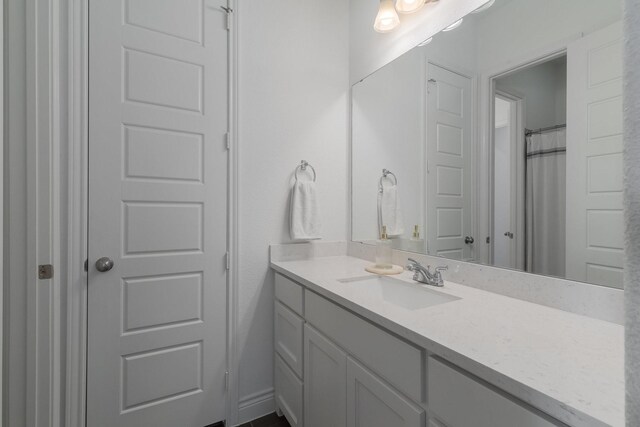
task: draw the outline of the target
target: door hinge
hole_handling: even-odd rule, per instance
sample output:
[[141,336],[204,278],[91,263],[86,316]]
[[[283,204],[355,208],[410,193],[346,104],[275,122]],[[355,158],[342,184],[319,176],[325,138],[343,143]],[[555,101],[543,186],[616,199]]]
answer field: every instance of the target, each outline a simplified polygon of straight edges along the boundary
[[490,244],[491,243],[491,239],[488,235],[488,237],[486,237],[486,244]]
[[44,280],[53,278],[54,270],[53,265],[49,264],[38,265],[38,277],[40,280]]
[[226,270],[230,270],[230,266],[231,262],[230,257],[230,253],[227,251],[225,255],[225,260]]
[[225,391],[228,391],[229,389],[229,371],[226,371],[225,374]]
[[230,150],[231,142],[230,134],[231,133],[227,132],[224,137],[226,149],[229,150]]
[[221,8],[225,11],[227,16],[226,21],[226,29],[228,32],[231,28],[232,24],[232,17],[233,9],[231,8],[222,6]]
[[84,272],[88,272],[88,259],[85,259],[84,264]]

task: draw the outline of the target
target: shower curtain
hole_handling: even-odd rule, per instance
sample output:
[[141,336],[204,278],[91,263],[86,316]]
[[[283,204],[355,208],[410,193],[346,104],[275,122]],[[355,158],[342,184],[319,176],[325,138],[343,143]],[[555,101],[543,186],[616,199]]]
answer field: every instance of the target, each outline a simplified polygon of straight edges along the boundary
[[526,270],[533,273],[557,276],[565,276],[565,220],[566,198],[566,129],[559,129],[553,131],[540,133],[526,136],[526,151],[527,155],[526,168],[527,173],[526,180]]

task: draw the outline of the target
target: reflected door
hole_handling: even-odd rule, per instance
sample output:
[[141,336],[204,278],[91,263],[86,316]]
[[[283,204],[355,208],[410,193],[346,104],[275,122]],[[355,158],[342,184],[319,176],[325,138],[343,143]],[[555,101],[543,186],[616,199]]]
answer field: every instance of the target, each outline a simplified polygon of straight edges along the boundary
[[616,24],[579,39],[568,48],[568,102],[567,154],[567,181],[566,278],[615,287],[622,287],[623,250],[624,246],[622,193],[623,187],[623,142],[622,69],[622,24]]
[[[226,145],[228,98],[227,57],[226,0],[134,0],[114,1],[92,0],[90,4],[89,121],[89,218],[87,426],[95,427],[201,427],[224,419],[226,355],[227,150]],[[107,256],[114,264],[95,261]]]
[[471,217],[471,166],[472,162],[471,135],[472,114],[471,103],[471,79],[433,64],[428,64],[427,125],[427,237],[429,254],[455,259],[470,260],[473,256]]

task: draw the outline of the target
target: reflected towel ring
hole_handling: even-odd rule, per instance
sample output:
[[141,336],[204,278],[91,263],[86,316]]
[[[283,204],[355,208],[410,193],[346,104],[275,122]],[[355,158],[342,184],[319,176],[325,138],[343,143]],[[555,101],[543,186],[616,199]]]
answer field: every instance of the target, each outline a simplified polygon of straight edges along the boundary
[[382,175],[379,180],[379,192],[382,193],[383,191],[383,179],[388,178],[386,179],[390,179],[389,176],[393,177],[393,184],[397,186],[398,182],[396,175],[390,171],[386,169],[382,169]]
[[313,182],[315,182],[317,177],[316,172],[313,166],[303,159],[300,164],[296,167],[295,172],[295,177],[297,182],[298,178],[298,172],[299,170],[304,171],[306,171],[307,167],[311,168],[311,169],[313,173]]

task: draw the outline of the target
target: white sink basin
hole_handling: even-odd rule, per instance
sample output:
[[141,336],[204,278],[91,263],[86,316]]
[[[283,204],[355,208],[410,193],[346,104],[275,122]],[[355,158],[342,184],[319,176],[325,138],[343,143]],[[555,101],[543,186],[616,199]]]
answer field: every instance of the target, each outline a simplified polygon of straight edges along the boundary
[[367,276],[343,279],[338,281],[350,287],[358,287],[364,290],[368,293],[377,295],[383,300],[398,306],[411,310],[416,310],[457,300],[460,298],[425,288],[423,285],[410,283],[386,276]]

